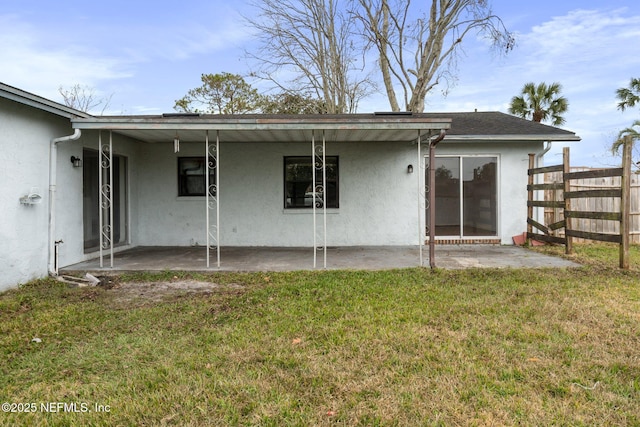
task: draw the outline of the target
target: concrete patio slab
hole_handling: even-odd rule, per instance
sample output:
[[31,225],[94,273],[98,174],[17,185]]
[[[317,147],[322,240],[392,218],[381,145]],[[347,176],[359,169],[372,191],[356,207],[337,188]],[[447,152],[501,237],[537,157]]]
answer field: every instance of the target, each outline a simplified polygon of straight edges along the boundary
[[[206,268],[206,247],[137,247],[114,254],[114,267],[101,268],[98,258],[60,269],[64,273],[83,271],[162,271],[166,270],[185,271],[279,271],[310,270],[314,269],[312,248],[257,247],[221,247],[221,267],[217,269],[215,252],[213,250],[210,262],[211,268]],[[438,245],[436,249],[436,267],[447,269],[484,268],[563,268],[578,267],[579,264],[557,257],[549,256],[515,246],[477,245]],[[385,247],[345,247],[327,248],[327,269],[374,270],[415,267],[419,266],[419,248],[415,246],[389,246]],[[320,250],[317,254],[317,269],[323,269],[323,255]],[[424,266],[429,267],[428,248],[424,247]],[[104,265],[109,266],[109,256],[104,258]]]

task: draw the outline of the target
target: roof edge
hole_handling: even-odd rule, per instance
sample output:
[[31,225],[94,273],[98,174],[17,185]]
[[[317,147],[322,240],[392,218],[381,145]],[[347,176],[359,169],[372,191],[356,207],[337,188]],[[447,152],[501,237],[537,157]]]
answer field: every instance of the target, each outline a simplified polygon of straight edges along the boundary
[[573,135],[563,134],[538,134],[524,135],[520,134],[506,135],[492,135],[488,134],[482,135],[447,135],[443,142],[449,141],[450,142],[473,142],[490,139],[493,141],[502,141],[506,142],[521,141],[540,141],[544,142],[548,141],[559,142],[578,142],[582,140],[582,138],[574,134]]
[[14,87],[1,82],[0,83],[0,96],[7,99],[63,117],[68,118],[80,117],[85,118],[93,117],[89,114],[84,112],[64,105]]
[[273,116],[267,115],[253,116],[249,115],[181,117],[170,116],[138,117],[134,116],[114,117],[105,116],[73,119],[72,124],[74,128],[83,129],[122,130],[162,129],[219,130],[224,131],[228,130],[301,129],[315,130],[330,129],[342,130],[351,129],[390,129],[394,128],[403,129],[429,130],[434,129],[451,129],[451,119],[446,117],[438,118],[431,118],[416,116],[375,116],[371,114],[343,115],[279,115]]

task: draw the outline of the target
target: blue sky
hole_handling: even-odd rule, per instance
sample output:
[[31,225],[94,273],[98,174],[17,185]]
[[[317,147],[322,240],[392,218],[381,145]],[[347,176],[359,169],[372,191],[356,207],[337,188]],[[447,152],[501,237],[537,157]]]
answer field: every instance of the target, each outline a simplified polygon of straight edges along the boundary
[[[174,101],[199,84],[200,74],[221,72],[246,73],[250,68],[242,52],[252,47],[255,39],[240,17],[252,14],[248,0],[227,1],[210,0],[138,2],[134,0],[101,2],[71,1],[38,1],[20,2],[0,0],[0,44],[2,51],[0,81],[57,101],[62,101],[57,88],[78,83],[96,88],[101,96],[113,95],[107,114],[158,114],[172,111]],[[572,164],[597,167],[615,164],[619,160],[608,155],[607,148],[620,130],[640,118],[640,107],[622,112],[616,109],[615,89],[627,86],[631,77],[640,77],[640,3],[636,0],[614,1],[549,1],[525,2],[509,0],[492,0],[492,9],[517,36],[517,48],[506,56],[495,55],[483,39],[468,38],[458,64],[458,79],[445,98],[437,88],[427,99],[426,111],[506,111],[511,97],[518,94],[525,82],[560,82],[570,105],[565,127],[583,138],[582,143],[572,144]],[[389,110],[388,103],[382,95],[360,102],[360,112]],[[558,162],[562,144],[556,143],[546,159],[547,164]]]

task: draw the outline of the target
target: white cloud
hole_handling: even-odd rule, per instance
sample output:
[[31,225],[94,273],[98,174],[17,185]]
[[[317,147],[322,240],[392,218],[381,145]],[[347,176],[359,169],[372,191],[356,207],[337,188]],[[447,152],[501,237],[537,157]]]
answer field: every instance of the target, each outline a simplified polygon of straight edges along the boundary
[[20,20],[15,16],[0,16],[0,44],[3,48],[3,65],[0,69],[0,81],[35,93],[42,96],[53,99],[60,98],[56,90],[60,85],[69,86],[77,83],[94,87],[100,80],[130,77],[131,73],[128,69],[128,64],[116,58],[103,57],[87,48],[80,45],[57,45],[53,47],[47,46],[49,37],[54,37],[46,32]]

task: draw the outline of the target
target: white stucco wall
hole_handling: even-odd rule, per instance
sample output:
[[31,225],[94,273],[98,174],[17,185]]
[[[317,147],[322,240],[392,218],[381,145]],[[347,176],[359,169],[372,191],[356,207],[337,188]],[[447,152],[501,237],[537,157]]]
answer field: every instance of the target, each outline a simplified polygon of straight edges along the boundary
[[[49,143],[52,138],[73,133],[68,119],[38,110],[15,102],[0,98],[0,171],[2,171],[2,185],[0,185],[0,272],[0,290],[9,288],[47,274],[48,210]],[[19,199],[31,191],[31,187],[38,187],[42,197],[41,203],[29,206],[20,204]]]
[[[418,243],[417,153],[415,145],[407,144],[371,143],[329,144],[325,154],[339,157],[339,209],[330,209],[327,218],[329,246],[370,245],[410,245]],[[221,246],[311,246],[313,239],[311,212],[306,210],[284,210],[283,205],[283,156],[310,155],[310,144],[220,144],[220,182],[219,189],[221,212],[220,224]],[[139,222],[134,234],[139,245],[159,246],[205,244],[205,198],[177,198],[177,156],[204,156],[204,145],[182,143],[180,153],[173,154],[173,144],[143,144],[139,156],[145,159],[139,170]],[[443,142],[438,146],[437,155],[460,155],[473,154],[496,155],[499,160],[499,235],[503,244],[512,244],[511,236],[526,230],[526,196],[528,153],[542,150],[542,143],[505,143],[447,144]],[[414,165],[414,174],[407,174],[408,164]]]
[[[0,191],[0,291],[48,275],[49,250],[48,246],[49,214],[49,156],[51,139],[72,134],[73,130],[69,119],[0,97],[0,170],[2,174]],[[55,239],[64,241],[59,247],[59,266],[61,267],[95,257],[96,253],[84,254],[83,241],[83,180],[82,168],[72,168],[70,156],[82,157],[84,146],[98,150],[97,132],[84,132],[79,140],[59,143],[57,151],[57,173],[55,221]],[[137,192],[136,165],[139,144],[114,134],[114,153],[127,156],[129,163],[129,193],[135,195],[129,198],[129,224],[132,229],[137,229]],[[20,197],[26,195],[33,187],[37,187],[42,197],[40,204],[24,205],[19,202]]]
[[[328,244],[333,245],[396,245],[417,243],[416,201],[417,177],[406,173],[407,164],[416,162],[416,156],[410,145],[374,144],[328,144],[326,154],[330,156],[339,156],[339,209],[330,209],[327,220],[328,230]],[[310,144],[220,144],[220,166],[221,244],[228,246],[310,246],[313,240],[311,211],[284,210],[283,156],[310,155]],[[204,155],[203,144],[182,144],[180,153],[175,155],[170,144],[157,144],[143,147],[146,162],[140,171],[140,215],[138,237],[140,245],[176,245],[205,244],[205,198],[177,198],[177,157]]]

